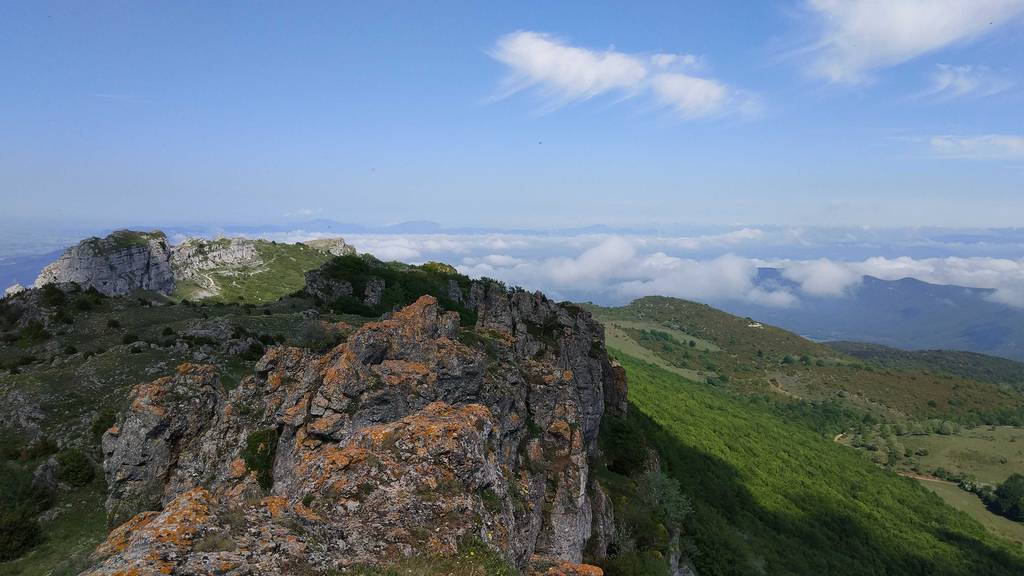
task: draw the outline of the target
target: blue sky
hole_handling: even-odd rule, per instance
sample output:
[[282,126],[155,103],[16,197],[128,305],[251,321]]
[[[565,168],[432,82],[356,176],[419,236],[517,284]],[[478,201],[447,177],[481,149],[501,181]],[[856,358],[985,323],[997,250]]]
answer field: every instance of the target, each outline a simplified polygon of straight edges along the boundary
[[5,222],[60,222],[114,227],[136,224],[267,223],[318,218],[374,224],[424,218],[448,225],[559,226],[591,224],[644,225],[653,223],[998,227],[1020,225],[1024,200],[1024,0],[895,0],[888,2],[798,1],[783,2],[513,3],[106,3],[7,2],[0,5],[0,198]]

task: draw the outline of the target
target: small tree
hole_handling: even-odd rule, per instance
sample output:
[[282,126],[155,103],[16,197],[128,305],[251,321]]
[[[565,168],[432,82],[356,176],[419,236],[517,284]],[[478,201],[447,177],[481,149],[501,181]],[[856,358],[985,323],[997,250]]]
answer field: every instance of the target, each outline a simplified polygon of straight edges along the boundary
[[1024,478],[1021,474],[1013,473],[996,489],[993,507],[996,512],[1013,520],[1020,521],[1024,521]]
[[74,487],[79,487],[90,483],[95,476],[95,469],[92,463],[86,455],[79,450],[75,449],[69,449],[61,452],[57,455],[59,466],[58,479]]

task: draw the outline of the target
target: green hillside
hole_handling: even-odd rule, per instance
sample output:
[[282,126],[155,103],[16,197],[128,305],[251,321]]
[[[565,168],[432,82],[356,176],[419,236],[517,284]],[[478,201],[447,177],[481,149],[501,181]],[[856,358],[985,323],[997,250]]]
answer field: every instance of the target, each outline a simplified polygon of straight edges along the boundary
[[680,483],[695,508],[688,529],[697,551],[696,568],[702,576],[738,574],[925,575],[1024,574],[1024,554],[1019,547],[993,536],[971,518],[944,505],[940,498],[914,482],[873,466],[853,451],[737,397],[687,380],[651,364],[617,353],[629,376],[631,404],[630,423],[659,452],[663,465]]
[[950,420],[972,424],[986,423],[1019,424],[1024,422],[1024,396],[1013,390],[954,374],[923,369],[915,365],[880,365],[847,355],[830,347],[810,341],[790,332],[746,318],[734,316],[705,305],[667,297],[645,297],[623,307],[607,308],[587,305],[594,315],[606,325],[609,344],[685,377],[704,381],[738,393],[752,396],[768,394],[775,398],[791,398],[817,403],[832,402],[867,415],[876,420]]
[[841,353],[861,359],[877,366],[888,368],[928,370],[995,384],[1005,384],[1018,389],[1024,389],[1024,363],[993,356],[971,352],[948,350],[930,350],[906,351],[881,345],[858,342],[837,341],[825,343],[827,346]]

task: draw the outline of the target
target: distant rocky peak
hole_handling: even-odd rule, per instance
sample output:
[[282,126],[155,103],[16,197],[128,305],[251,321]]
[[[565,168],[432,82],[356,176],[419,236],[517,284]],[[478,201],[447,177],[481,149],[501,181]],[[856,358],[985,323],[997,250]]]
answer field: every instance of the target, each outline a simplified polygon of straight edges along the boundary
[[91,287],[106,295],[125,295],[140,289],[168,294],[174,290],[174,277],[169,263],[171,249],[167,243],[165,234],[159,231],[147,232],[120,230],[102,238],[95,237],[89,238],[68,249],[54,262],[44,268],[34,283],[37,288],[50,283],[62,284],[74,282],[83,287]]
[[343,238],[337,237],[332,238],[323,238],[310,240],[301,242],[310,247],[327,252],[335,256],[355,255],[356,251],[354,247],[346,242]]

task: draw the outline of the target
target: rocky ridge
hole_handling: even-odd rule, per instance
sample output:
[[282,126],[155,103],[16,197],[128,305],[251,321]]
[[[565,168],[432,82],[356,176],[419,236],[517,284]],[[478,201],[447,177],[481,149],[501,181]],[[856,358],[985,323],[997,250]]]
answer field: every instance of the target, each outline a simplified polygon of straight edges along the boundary
[[[216,296],[221,289],[211,274],[229,275],[258,272],[270,264],[266,246],[275,244],[267,241],[242,238],[221,238],[213,240],[190,238],[177,245],[170,245],[162,232],[138,232],[125,230],[115,232],[104,238],[89,238],[70,248],[57,260],[44,268],[34,285],[76,283],[83,288],[94,288],[106,296],[123,296],[138,290],[149,290],[170,296],[179,285],[186,283],[194,286],[190,296],[197,298]],[[304,244],[327,258],[338,255],[354,254],[355,250],[341,238],[313,240]]]
[[321,356],[298,348],[272,347],[256,365],[256,373],[231,391],[221,386],[213,367],[183,364],[174,375],[135,387],[131,407],[103,437],[104,465],[109,487],[107,506],[114,529],[96,553],[97,565],[87,574],[263,574],[344,569],[420,554],[453,555],[467,538],[481,541],[519,568],[551,574],[600,574],[600,569],[581,565],[585,551],[600,560],[615,529],[610,504],[591,473],[602,415],[625,412],[625,377],[607,358],[602,327],[583,310],[490,282],[477,282],[458,296],[477,311],[475,327],[461,329],[459,314],[441,309],[436,298],[425,295],[405,308],[357,330],[345,342]]

